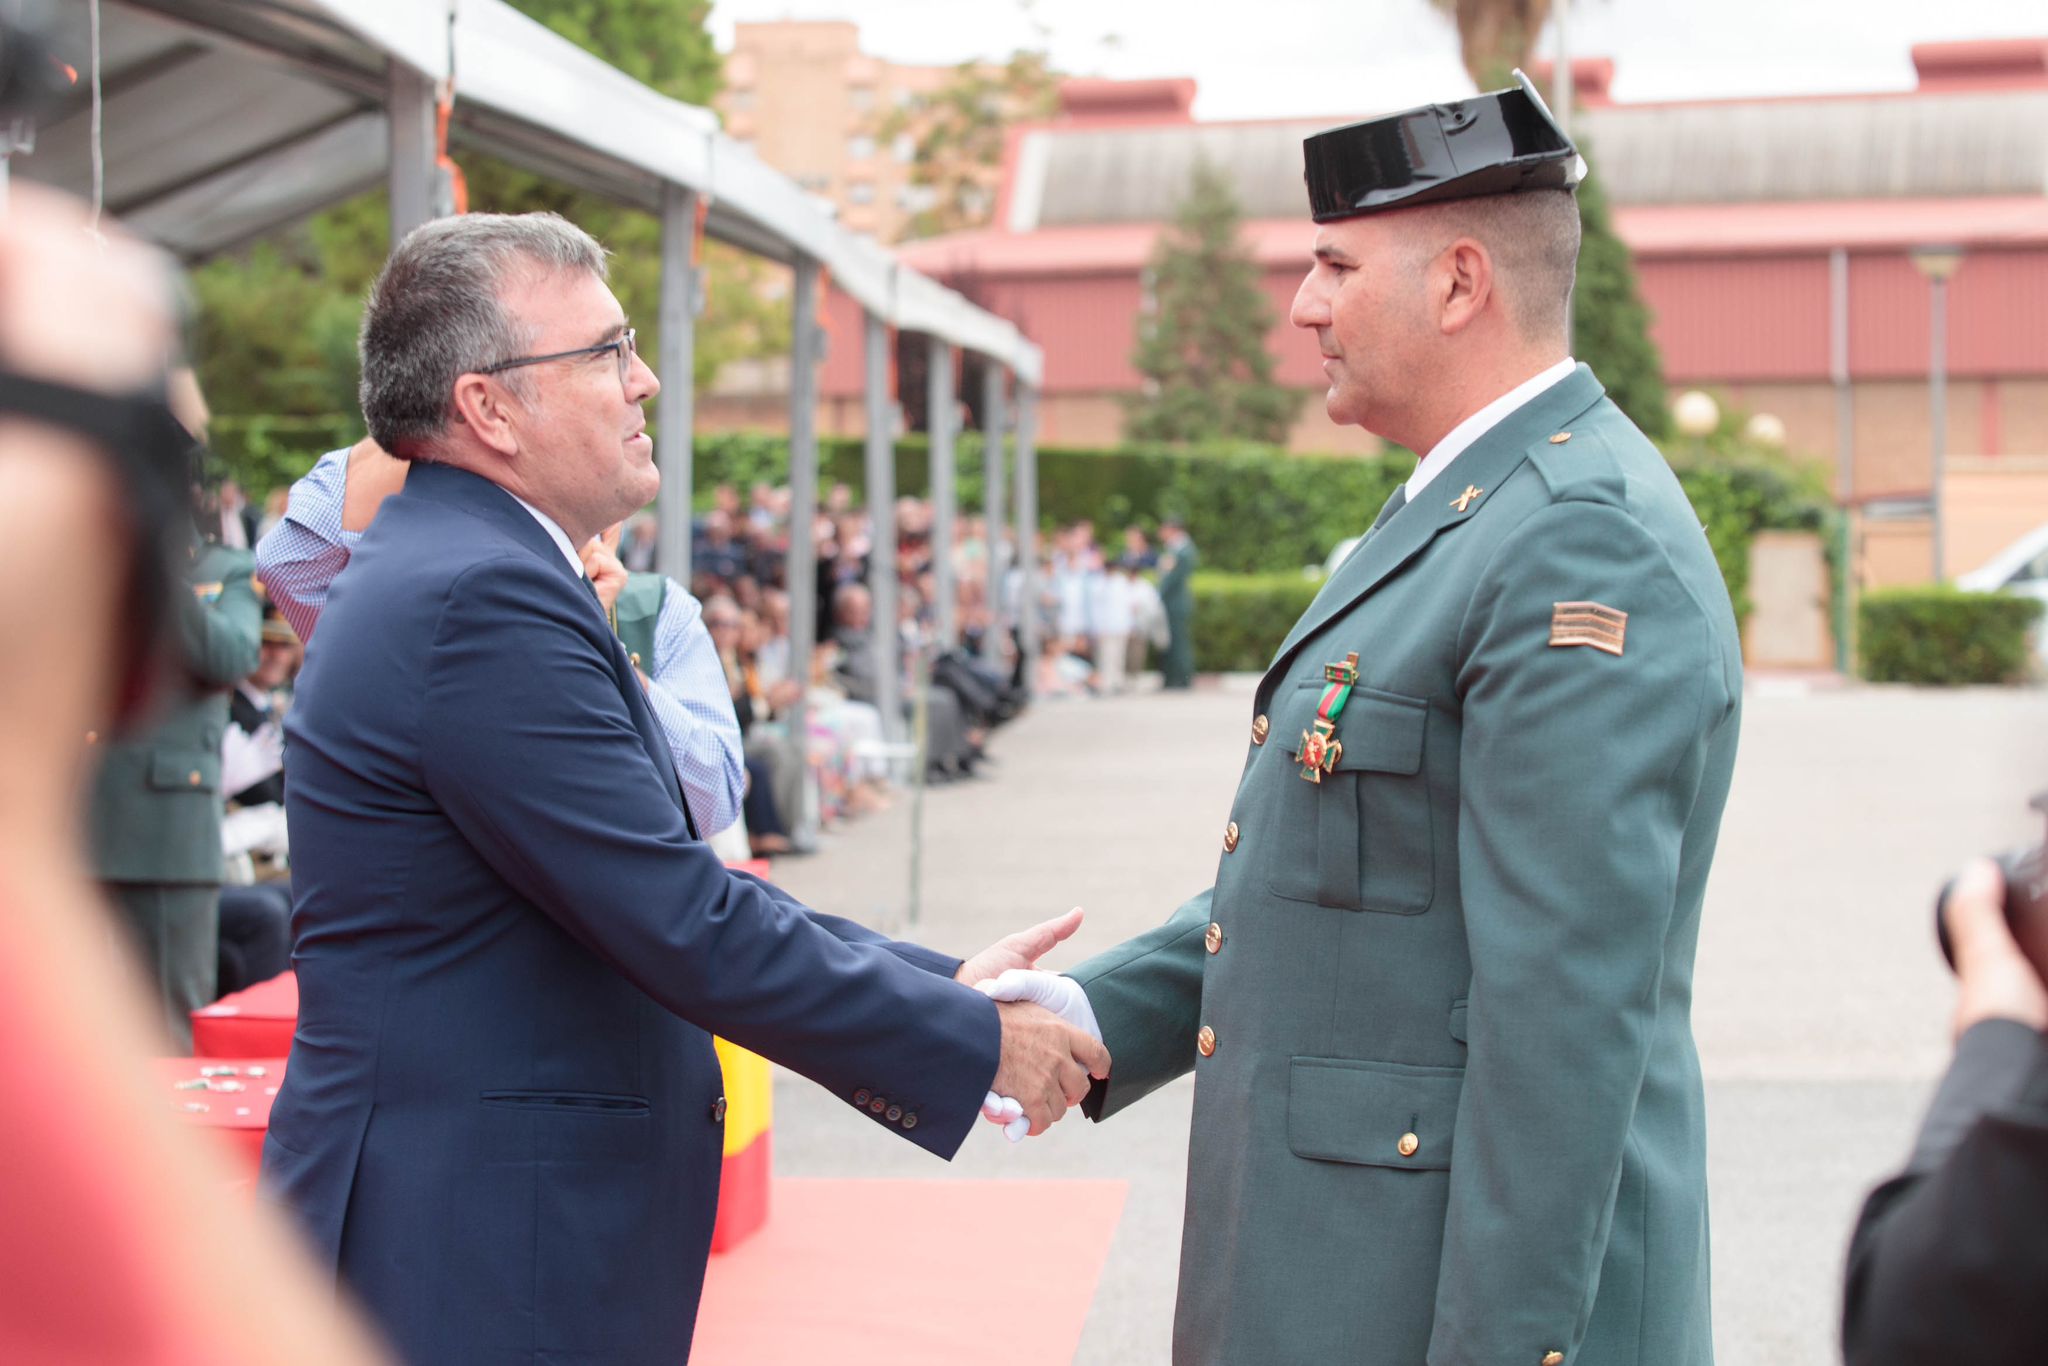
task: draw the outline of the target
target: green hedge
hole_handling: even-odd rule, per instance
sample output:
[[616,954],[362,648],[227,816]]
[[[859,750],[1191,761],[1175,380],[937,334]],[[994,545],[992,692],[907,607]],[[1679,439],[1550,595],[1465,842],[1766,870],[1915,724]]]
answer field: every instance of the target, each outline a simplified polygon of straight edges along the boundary
[[[1046,525],[1093,521],[1101,544],[1116,545],[1129,524],[1152,530],[1169,514],[1185,517],[1200,547],[1204,569],[1230,574],[1287,575],[1322,563],[1334,545],[1361,532],[1412,467],[1412,456],[1402,452],[1365,458],[1287,454],[1262,445],[1189,450],[1165,447],[1043,448],[1038,452],[1040,517]],[[1673,464],[1714,549],[1739,617],[1749,615],[1748,554],[1755,533],[1765,529],[1831,531],[1835,515],[1824,486],[1812,471],[1746,447],[1731,436],[1685,446]],[[254,499],[301,474],[321,452],[354,440],[361,428],[353,418],[222,418],[215,420],[215,450]],[[787,438],[754,432],[701,435],[694,444],[693,481],[698,507],[707,507],[714,486],[786,481]],[[864,441],[859,438],[826,438],[819,443],[820,486],[844,483],[864,502]],[[978,513],[982,506],[982,438],[970,431],[956,443],[956,489],[962,510]],[[898,494],[922,496],[929,492],[928,445],[921,434],[896,443]]]
[[1320,587],[1322,580],[1299,574],[1233,575],[1199,572],[1193,576],[1195,667],[1202,672],[1264,672],[1293,623],[1304,613]]
[[1863,675],[1872,681],[1940,685],[2013,683],[2025,676],[2029,663],[2029,629],[2041,615],[2043,604],[2035,599],[2007,594],[1967,592],[1947,586],[1872,590],[1862,597],[1859,608],[1860,661]]

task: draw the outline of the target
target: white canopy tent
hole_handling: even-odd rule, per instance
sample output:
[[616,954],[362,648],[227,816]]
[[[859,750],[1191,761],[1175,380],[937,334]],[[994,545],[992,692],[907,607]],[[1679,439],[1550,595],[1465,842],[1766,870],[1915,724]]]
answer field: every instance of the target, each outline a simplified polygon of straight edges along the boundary
[[[390,184],[394,239],[448,207],[436,162],[436,98],[453,93],[450,140],[663,218],[660,372],[687,377],[700,294],[690,259],[700,203],[707,235],[794,267],[795,350],[791,385],[792,528],[807,528],[816,505],[815,376],[823,345],[815,313],[819,270],[864,309],[868,347],[885,344],[888,327],[927,334],[947,376],[960,347],[987,355],[1017,384],[1019,487],[1036,478],[1029,423],[1043,356],[1016,328],[838,226],[829,207],[724,135],[713,112],[664,97],[498,0],[76,0],[58,7],[58,50],[80,70],[76,90],[12,159],[13,172],[104,203],[106,213],[188,260],[230,249],[374,186]],[[662,570],[688,582],[692,397],[686,381],[663,389],[657,414]],[[804,678],[817,627],[813,594],[792,592],[793,668]],[[884,367],[870,364],[866,403],[870,432],[886,431],[892,409]],[[874,640],[882,677],[895,678],[895,614],[875,613]],[[795,589],[814,581],[811,541],[793,534],[788,579]],[[893,544],[893,508],[874,506],[877,545]],[[934,450],[950,449],[949,406],[934,410]],[[877,590],[895,571],[893,556],[872,557]],[[891,442],[870,440],[868,459],[894,462]],[[1019,499],[1018,544],[1031,545]]]

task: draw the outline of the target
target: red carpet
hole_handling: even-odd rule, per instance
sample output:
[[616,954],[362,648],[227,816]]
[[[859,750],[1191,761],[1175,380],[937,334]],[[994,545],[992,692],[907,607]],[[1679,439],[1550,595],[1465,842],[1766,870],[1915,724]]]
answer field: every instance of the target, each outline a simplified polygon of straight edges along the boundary
[[950,1366],[973,1360],[1047,1366],[1071,1362],[1127,1192],[1125,1181],[831,1180],[776,1178],[772,1191],[773,1215],[761,1232],[733,1252],[711,1258],[691,1359],[693,1366]]

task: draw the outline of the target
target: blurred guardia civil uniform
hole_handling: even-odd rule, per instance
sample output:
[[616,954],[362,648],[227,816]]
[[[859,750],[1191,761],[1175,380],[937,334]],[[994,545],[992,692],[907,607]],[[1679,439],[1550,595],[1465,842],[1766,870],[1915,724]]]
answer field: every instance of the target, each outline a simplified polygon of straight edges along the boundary
[[[1100,1121],[1192,1068],[1197,1076],[1173,1359],[1181,1363],[1346,1363],[1368,1366],[1700,1366],[1711,1362],[1703,1089],[1688,1017],[1698,917],[1737,744],[1741,672],[1737,624],[1700,524],[1662,457],[1580,365],[1483,433],[1407,506],[1397,497],[1284,640],[1245,718],[1246,767],[1224,822],[1216,880],[1157,929],[1076,968],[1115,1061],[1085,1106]],[[1584,164],[1527,86],[1329,132],[1308,140],[1308,182],[1318,222],[1429,199],[1575,186]]]
[[192,554],[187,590],[180,599],[173,641],[183,665],[177,690],[152,728],[129,738],[86,737],[102,751],[88,815],[93,868],[132,931],[159,995],[166,1029],[179,1047],[190,1047],[190,1011],[213,1001],[217,975],[219,894],[223,873],[221,759],[231,688],[255,668],[260,652],[261,608],[252,583],[253,557],[246,551],[198,542]]

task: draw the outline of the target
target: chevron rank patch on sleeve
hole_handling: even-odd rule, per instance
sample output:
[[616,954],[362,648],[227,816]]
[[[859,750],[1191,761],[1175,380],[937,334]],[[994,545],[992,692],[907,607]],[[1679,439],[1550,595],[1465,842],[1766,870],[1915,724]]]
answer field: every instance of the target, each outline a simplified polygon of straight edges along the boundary
[[1593,602],[1554,602],[1549,643],[1550,647],[1587,646],[1617,656],[1623,655],[1628,613]]

